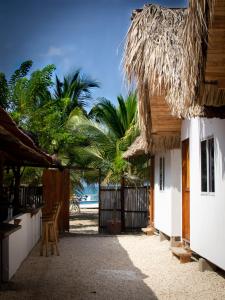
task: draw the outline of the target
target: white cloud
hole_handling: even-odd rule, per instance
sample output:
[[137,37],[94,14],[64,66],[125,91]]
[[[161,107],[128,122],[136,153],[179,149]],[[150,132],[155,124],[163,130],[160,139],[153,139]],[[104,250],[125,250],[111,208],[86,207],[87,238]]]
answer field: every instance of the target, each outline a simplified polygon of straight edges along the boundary
[[46,52],[46,56],[51,56],[49,57],[56,56],[64,56],[65,54],[65,49],[58,47],[50,46],[48,49],[47,54]]
[[40,55],[45,62],[47,64],[51,63],[56,65],[57,66],[57,70],[62,73],[68,73],[72,71],[74,64],[74,60],[75,52],[77,52],[75,47],[69,45],[61,47],[53,46],[55,45],[50,45],[45,53],[44,53]]

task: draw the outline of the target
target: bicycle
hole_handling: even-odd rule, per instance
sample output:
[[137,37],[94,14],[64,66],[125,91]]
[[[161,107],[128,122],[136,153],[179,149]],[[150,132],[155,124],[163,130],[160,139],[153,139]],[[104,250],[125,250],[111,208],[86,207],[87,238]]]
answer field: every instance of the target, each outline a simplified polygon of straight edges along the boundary
[[79,200],[75,197],[73,197],[71,201],[70,199],[70,205],[69,209],[71,213],[80,213],[80,209]]

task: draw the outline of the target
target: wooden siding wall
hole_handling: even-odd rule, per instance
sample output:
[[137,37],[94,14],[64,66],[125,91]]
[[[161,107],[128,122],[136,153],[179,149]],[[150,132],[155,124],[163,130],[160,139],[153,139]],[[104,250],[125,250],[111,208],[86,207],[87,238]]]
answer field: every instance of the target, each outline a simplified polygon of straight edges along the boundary
[[59,217],[58,225],[60,231],[69,231],[69,211],[70,189],[70,175],[69,170],[60,171],[56,169],[46,169],[43,173],[43,196],[44,204],[43,213],[51,213],[54,204],[58,202],[62,202],[62,205]]
[[215,0],[214,17],[212,23],[212,27],[209,31],[208,43],[207,58],[205,78],[206,81],[218,81],[218,87],[225,89],[225,0]]
[[159,95],[161,96],[153,95],[150,100],[151,112],[152,130],[152,134],[158,134],[167,135],[180,134],[181,124],[181,120],[171,115],[170,109],[168,105],[165,100],[165,96],[163,95]]

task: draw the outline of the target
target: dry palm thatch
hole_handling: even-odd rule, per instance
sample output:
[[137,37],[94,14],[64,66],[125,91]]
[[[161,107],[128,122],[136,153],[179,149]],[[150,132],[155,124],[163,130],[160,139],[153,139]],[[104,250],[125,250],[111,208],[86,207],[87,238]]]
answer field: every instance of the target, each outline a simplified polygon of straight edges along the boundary
[[[186,83],[182,80],[181,76],[183,69],[184,55],[182,39],[187,13],[187,9],[173,9],[163,8],[157,5],[145,5],[142,11],[135,14],[127,36],[124,55],[124,67],[129,82],[136,81],[139,94],[139,98],[142,103],[143,99],[143,87],[147,87],[150,93],[161,93],[162,89],[167,90],[167,100],[172,109],[173,107],[171,99],[176,99],[181,115],[183,106],[180,106],[181,100],[181,91],[183,91]],[[141,119],[145,116],[140,112]]]
[[[160,94],[164,90],[168,91],[172,89],[173,93],[180,94],[180,87],[182,83],[181,79],[182,61],[179,56],[182,52],[182,35],[185,22],[185,17],[187,13],[185,9],[169,9],[163,8],[157,5],[145,5],[143,9],[134,14],[132,23],[127,35],[124,57],[124,65],[126,74],[129,82],[136,80],[139,102],[140,127],[148,143],[147,148],[149,151],[152,147],[151,128],[151,96],[154,94]],[[179,94],[177,98],[180,99]]]
[[126,159],[130,159],[128,158],[138,156],[142,155],[147,154],[147,153],[146,149],[148,148],[146,144],[146,140],[144,136],[142,135],[139,135],[128,149],[125,153],[124,151],[123,158]]
[[[136,80],[140,97],[142,95],[143,86],[148,88],[152,93],[158,92],[159,94],[164,88],[167,92],[166,99],[171,109],[172,114],[181,117],[193,116],[201,114],[201,107],[198,105],[199,97],[205,94],[205,89],[207,89],[207,95],[212,85],[204,85],[204,72],[205,68],[208,31],[213,14],[213,9],[215,0],[190,0],[189,9],[171,9],[149,4],[144,6],[143,10],[139,10],[133,14],[133,19],[127,35],[124,56],[124,68],[129,82]],[[212,101],[203,104],[213,104]],[[215,97],[215,90],[213,93]],[[210,98],[208,96],[205,100]],[[221,103],[221,97],[219,102]]]
[[133,14],[132,19],[132,23],[127,34],[123,62],[126,76],[129,83],[135,81],[137,85],[139,103],[140,127],[148,142],[148,147],[150,150],[152,141],[151,134],[151,121],[149,116],[151,108],[151,96],[157,93],[161,95],[162,91],[166,91],[165,99],[170,107],[172,115],[180,117],[204,116],[203,105],[220,105],[225,103],[225,95],[224,91],[219,91],[213,84],[204,82],[204,74],[206,62],[206,58],[208,31],[213,15],[213,9],[215,0],[189,0],[189,9],[174,9],[164,8],[157,5],[148,4],[141,10],[136,10]]
[[125,159],[130,159],[132,156],[132,158],[146,154],[151,153],[151,155],[154,155],[155,153],[164,151],[168,149],[180,148],[180,136],[175,135],[167,136],[162,136],[152,135],[151,140],[151,145],[149,149],[149,147],[144,136],[140,134],[133,143],[123,155],[124,160]]

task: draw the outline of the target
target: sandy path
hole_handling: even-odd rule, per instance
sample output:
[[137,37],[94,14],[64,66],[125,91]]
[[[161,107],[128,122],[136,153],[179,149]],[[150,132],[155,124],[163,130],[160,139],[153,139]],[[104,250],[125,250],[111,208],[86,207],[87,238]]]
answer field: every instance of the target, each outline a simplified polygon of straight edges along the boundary
[[82,209],[81,208],[80,213],[71,213],[70,216],[70,231],[71,233],[88,234],[98,234],[98,209]]
[[71,234],[60,239],[60,257],[40,257],[37,246],[29,257],[23,264],[13,279],[13,286],[15,290],[0,292],[0,299],[100,299],[104,300],[113,299],[133,299],[137,300],[148,299],[225,299],[225,279],[214,272],[206,272],[202,273],[198,271],[198,264],[194,262],[182,265],[176,258],[172,258],[167,241],[160,242],[157,236],[149,237],[141,235],[132,235],[112,237],[94,235],[90,236],[75,236]]

